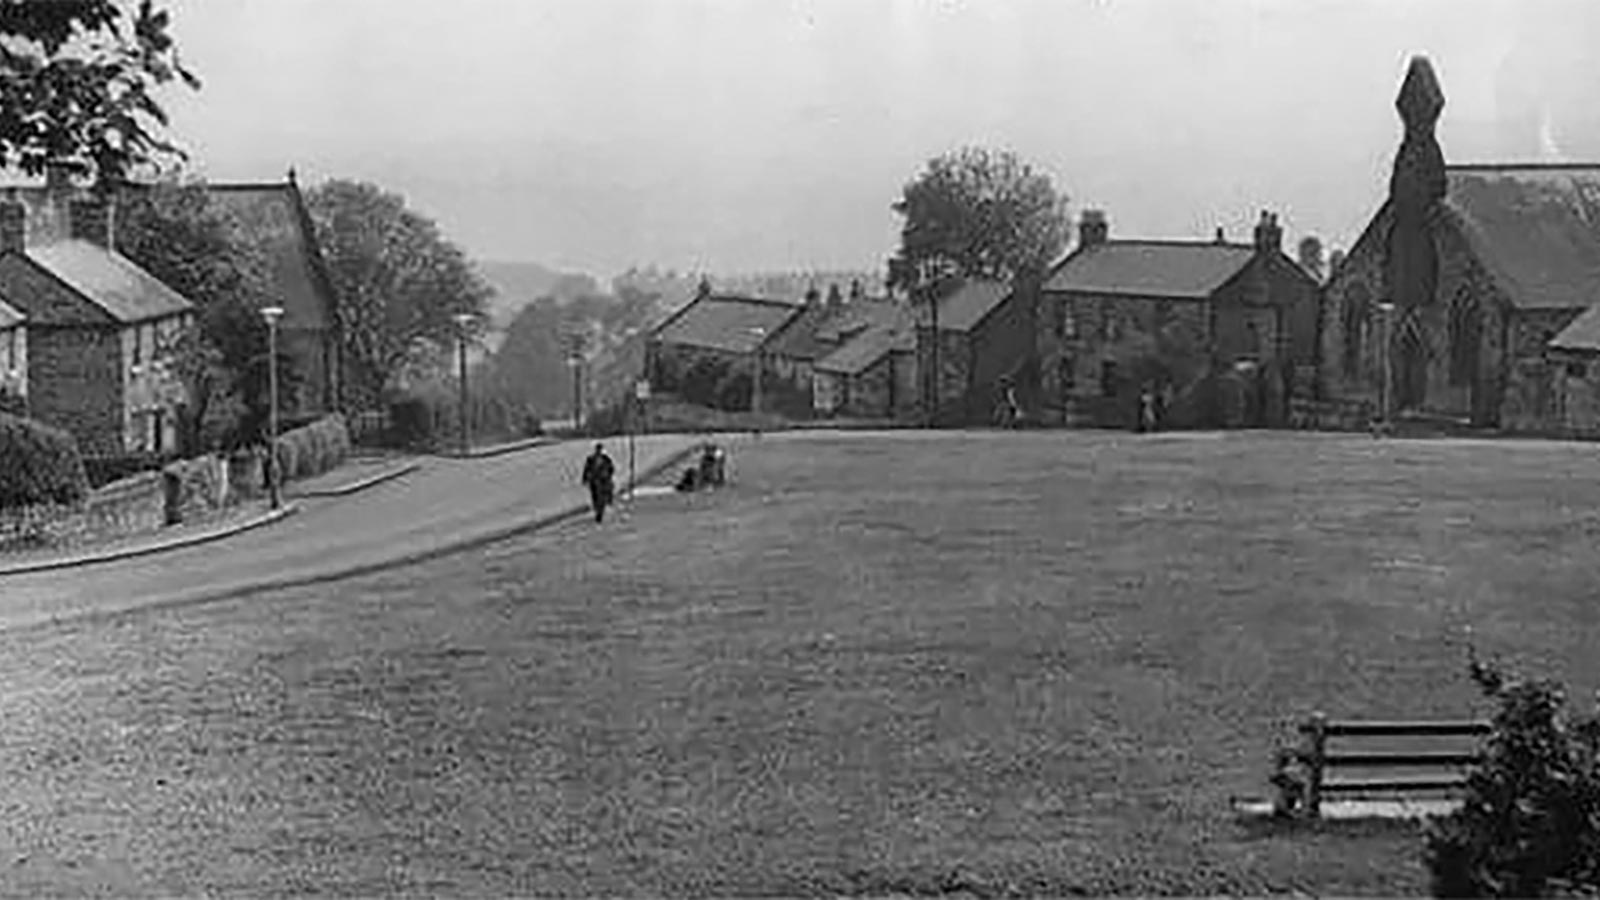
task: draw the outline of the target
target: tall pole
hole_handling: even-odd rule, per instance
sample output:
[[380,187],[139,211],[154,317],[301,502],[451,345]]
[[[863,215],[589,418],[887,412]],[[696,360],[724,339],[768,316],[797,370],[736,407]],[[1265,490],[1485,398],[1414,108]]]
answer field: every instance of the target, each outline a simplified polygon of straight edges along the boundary
[[627,400],[627,408],[629,412],[626,423],[628,439],[629,473],[628,486],[628,498],[631,503],[634,498],[636,475],[635,421],[638,402],[636,398],[630,396]]
[[572,404],[573,416],[573,427],[575,432],[581,429],[582,420],[580,360],[575,351],[569,360],[572,371],[572,376],[573,399]]
[[470,444],[470,430],[469,419],[470,413],[468,383],[467,356],[467,330],[472,320],[471,314],[462,313],[454,315],[454,319],[458,327],[458,402],[460,455],[464,458],[468,455]]
[[464,331],[458,336],[458,369],[460,452],[463,457],[467,456],[469,445],[467,368],[466,353],[466,341]]
[[277,322],[284,310],[280,307],[273,306],[261,309],[268,326],[269,426],[269,438],[267,458],[269,497],[270,507],[275,510],[281,508],[281,480],[276,451],[279,433],[277,352]]

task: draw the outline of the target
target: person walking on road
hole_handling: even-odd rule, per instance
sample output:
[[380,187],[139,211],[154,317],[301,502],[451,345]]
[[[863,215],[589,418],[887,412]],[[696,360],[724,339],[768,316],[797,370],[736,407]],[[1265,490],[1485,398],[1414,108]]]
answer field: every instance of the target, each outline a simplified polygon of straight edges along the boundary
[[592,454],[586,459],[582,475],[582,481],[589,491],[594,512],[596,524],[602,523],[606,508],[613,502],[614,492],[614,464],[606,453],[602,444],[597,443]]

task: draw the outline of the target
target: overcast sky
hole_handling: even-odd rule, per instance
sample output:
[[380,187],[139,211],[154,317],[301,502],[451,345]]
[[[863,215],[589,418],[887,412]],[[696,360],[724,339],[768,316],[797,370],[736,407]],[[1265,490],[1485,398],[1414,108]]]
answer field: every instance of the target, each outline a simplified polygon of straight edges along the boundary
[[1447,101],[1439,135],[1449,161],[1600,158],[1600,2],[1589,0],[517,0],[176,0],[176,30],[187,60],[206,82],[198,94],[168,93],[175,131],[208,177],[225,180],[278,178],[293,164],[304,182],[335,176],[366,178],[403,193],[477,257],[530,260],[608,275],[635,263],[714,270],[881,267],[898,234],[889,203],[929,157],[968,142],[1010,147],[1050,172],[1074,205],[1106,208],[1114,236],[1204,237],[1220,224],[1242,237],[1263,207],[1278,210],[1292,240],[1309,231],[1347,246],[1381,199],[1400,130],[1392,102],[1410,54],[1426,53],[1436,65]]

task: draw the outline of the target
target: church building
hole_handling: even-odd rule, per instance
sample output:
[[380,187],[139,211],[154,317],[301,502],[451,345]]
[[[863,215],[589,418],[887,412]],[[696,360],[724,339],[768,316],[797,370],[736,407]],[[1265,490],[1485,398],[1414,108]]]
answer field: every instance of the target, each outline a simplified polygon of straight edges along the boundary
[[1600,164],[1532,163],[1448,164],[1434,133],[1446,101],[1428,59],[1412,58],[1395,104],[1405,130],[1393,167],[1388,197],[1327,283],[1321,310],[1318,391],[1321,400],[1374,417],[1416,418],[1464,426],[1567,435],[1596,429],[1586,358],[1600,353],[1600,331],[1586,314],[1600,306]]

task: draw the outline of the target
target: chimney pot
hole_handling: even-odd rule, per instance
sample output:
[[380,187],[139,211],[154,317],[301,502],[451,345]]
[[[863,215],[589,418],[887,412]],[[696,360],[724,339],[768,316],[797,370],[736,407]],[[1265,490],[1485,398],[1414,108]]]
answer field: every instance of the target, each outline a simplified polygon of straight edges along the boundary
[[1104,211],[1096,209],[1085,209],[1080,217],[1079,228],[1079,242],[1081,247],[1089,247],[1105,243],[1108,238],[1109,227]]
[[1263,253],[1275,253],[1281,251],[1282,235],[1282,230],[1278,223],[1277,215],[1263,210],[1260,220],[1254,231],[1255,244],[1257,251]]

